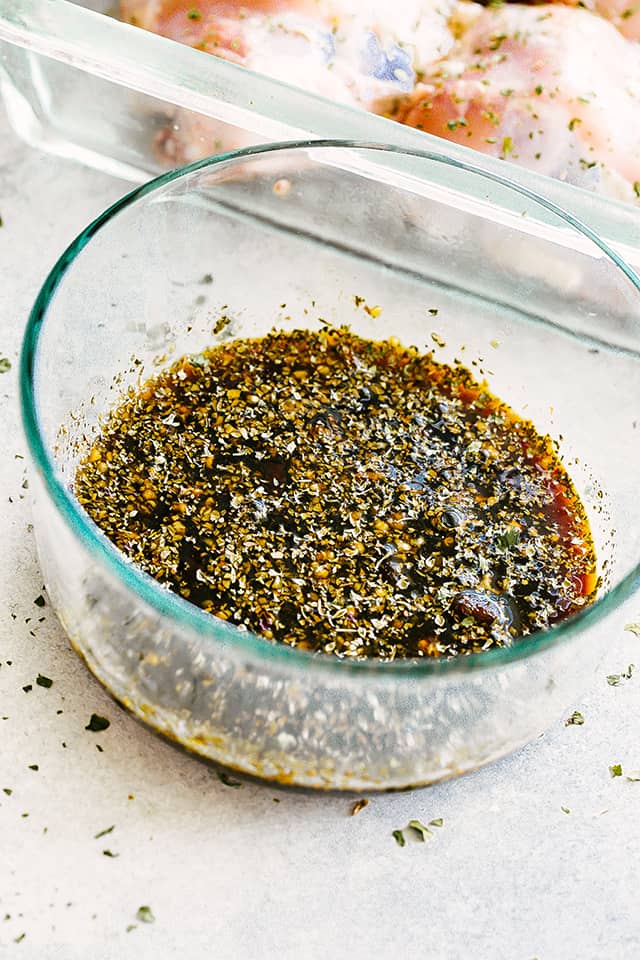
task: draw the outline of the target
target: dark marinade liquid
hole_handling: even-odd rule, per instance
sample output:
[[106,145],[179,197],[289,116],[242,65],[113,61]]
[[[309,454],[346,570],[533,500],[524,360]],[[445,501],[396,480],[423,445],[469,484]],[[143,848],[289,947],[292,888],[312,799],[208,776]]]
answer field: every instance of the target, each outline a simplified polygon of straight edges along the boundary
[[461,365],[447,366],[394,340],[367,341],[342,328],[318,332],[298,331],[230,342],[178,360],[170,369],[145,383],[110,414],[75,477],[75,494],[88,513],[120,550],[159,582],[216,616],[276,642],[354,658],[446,657],[507,645],[576,612],[595,597],[597,562],[585,512],[551,441],[494,396]]

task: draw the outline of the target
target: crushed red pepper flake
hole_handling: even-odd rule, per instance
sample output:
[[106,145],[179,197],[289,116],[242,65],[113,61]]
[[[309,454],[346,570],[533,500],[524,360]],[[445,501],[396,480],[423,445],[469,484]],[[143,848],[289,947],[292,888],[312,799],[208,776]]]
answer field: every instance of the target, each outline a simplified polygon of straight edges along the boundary
[[135,390],[109,415],[75,478],[75,494],[89,514],[121,551],[159,582],[214,615],[272,641],[348,658],[448,657],[507,645],[578,611],[593,599],[597,585],[594,550],[584,509],[551,441],[478,382],[462,364],[447,365],[393,338],[379,342],[362,339],[345,328],[273,333],[263,338],[234,340],[182,358]]

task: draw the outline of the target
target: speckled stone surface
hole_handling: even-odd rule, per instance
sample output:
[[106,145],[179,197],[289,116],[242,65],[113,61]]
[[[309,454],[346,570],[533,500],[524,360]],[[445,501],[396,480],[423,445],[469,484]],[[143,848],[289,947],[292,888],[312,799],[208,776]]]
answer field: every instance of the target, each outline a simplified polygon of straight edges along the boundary
[[[17,356],[27,313],[42,280],[65,245],[95,214],[128,189],[124,183],[41,154],[17,142],[0,113],[0,353],[13,367],[0,376],[0,717],[0,892],[0,956],[45,960],[117,960],[173,957],[230,960],[244,958],[381,960],[402,957],[489,960],[615,960],[640,956],[640,783],[609,775],[609,766],[620,763],[624,773],[640,769],[640,640],[622,628],[639,611],[627,608],[611,628],[610,645],[602,673],[577,707],[585,716],[583,726],[556,725],[544,737],[512,757],[465,778],[417,792],[375,797],[356,818],[349,815],[354,798],[296,793],[248,783],[234,789],[222,784],[213,770],[164,743],[114,705],[71,650],[51,610],[33,603],[43,592],[30,524],[24,439],[19,425]],[[401,849],[390,834],[416,816],[426,822],[442,816],[444,824],[426,845],[411,837]],[[638,674],[614,687],[605,678],[637,661]],[[110,728],[98,734],[84,730],[93,711],[110,719]],[[135,915],[142,904],[150,907],[156,922],[143,924]],[[49,689],[35,683],[39,672],[54,681]]]

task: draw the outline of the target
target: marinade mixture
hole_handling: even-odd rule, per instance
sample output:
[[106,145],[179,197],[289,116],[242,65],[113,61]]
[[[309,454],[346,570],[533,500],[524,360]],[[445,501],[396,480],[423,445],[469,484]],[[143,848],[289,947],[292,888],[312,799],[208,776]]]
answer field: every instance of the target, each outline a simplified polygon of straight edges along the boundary
[[597,586],[594,548],[584,510],[550,440],[493,395],[461,365],[448,366],[393,339],[378,342],[362,339],[344,328],[274,333],[263,338],[235,340],[183,358],[136,390],[108,417],[75,478],[75,494],[90,516],[124,554],[162,584],[212,614],[272,641],[349,658],[449,657],[506,645],[572,614],[592,600]]

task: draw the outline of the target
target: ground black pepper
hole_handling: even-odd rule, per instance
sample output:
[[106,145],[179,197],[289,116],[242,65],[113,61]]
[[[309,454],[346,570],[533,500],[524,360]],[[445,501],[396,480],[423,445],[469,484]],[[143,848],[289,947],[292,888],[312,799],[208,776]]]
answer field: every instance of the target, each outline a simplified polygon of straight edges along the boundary
[[584,510],[551,442],[489,392],[462,365],[448,366],[395,341],[369,342],[342,328],[313,332],[303,330],[229,342],[183,358],[134,391],[111,413],[77,473],[74,490],[81,504],[117,547],[158,581],[213,614],[272,641],[352,658],[441,657],[501,647],[571,614],[593,599],[596,583],[594,550]]

